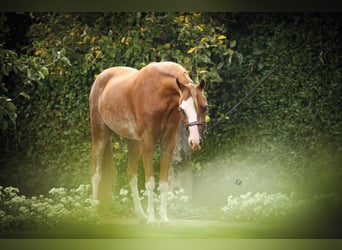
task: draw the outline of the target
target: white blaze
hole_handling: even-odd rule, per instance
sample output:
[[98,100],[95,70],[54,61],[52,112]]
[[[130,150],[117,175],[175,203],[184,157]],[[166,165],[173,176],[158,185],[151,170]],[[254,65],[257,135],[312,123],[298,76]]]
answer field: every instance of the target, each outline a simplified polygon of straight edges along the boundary
[[[189,123],[197,121],[197,114],[193,99],[194,98],[190,97],[186,100],[183,100],[180,106],[181,109],[184,110],[185,113],[188,119],[188,123]],[[200,142],[200,138],[199,134],[198,127],[197,125],[193,126],[190,126],[189,129],[189,137],[188,139],[190,147],[195,148],[199,146]]]
[[161,222],[164,223],[169,222],[169,220],[167,216],[167,199],[168,187],[168,183],[163,181],[159,183],[160,195],[160,207],[159,211],[160,217]]

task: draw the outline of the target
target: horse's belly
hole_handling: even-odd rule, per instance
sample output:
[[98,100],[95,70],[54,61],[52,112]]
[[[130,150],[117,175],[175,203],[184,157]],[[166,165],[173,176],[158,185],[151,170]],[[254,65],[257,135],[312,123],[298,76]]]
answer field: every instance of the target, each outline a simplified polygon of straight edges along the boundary
[[116,133],[128,139],[136,140],[140,140],[140,138],[137,133],[136,131],[136,127],[134,122],[127,120],[128,121],[120,122],[120,124],[116,124],[111,129]]
[[134,120],[134,117],[130,117],[126,115],[122,116],[118,115],[113,115],[108,119],[104,119],[105,122],[108,127],[114,132],[119,135],[128,139],[136,140],[140,140],[140,139],[137,133],[136,124]]
[[135,70],[124,68],[117,69],[129,74],[122,75],[122,72],[108,82],[100,98],[98,103],[100,114],[102,118],[105,123],[112,131],[121,136],[129,139],[136,140],[140,140],[137,131],[137,127],[134,115],[132,109],[131,98],[130,98],[132,86],[130,81],[126,80],[137,71]]

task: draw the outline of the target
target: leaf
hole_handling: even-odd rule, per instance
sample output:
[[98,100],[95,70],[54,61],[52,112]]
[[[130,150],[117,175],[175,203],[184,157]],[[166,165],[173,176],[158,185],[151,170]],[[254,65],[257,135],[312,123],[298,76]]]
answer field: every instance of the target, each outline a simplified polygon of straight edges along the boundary
[[232,40],[231,42],[230,40],[230,47],[233,48],[236,46],[236,40]]
[[44,74],[40,71],[38,71],[38,72],[40,79],[45,79],[45,78]]
[[265,53],[265,51],[260,49],[255,49],[253,53],[255,55],[261,55]]
[[27,78],[31,79],[32,73],[30,69],[27,69]]
[[217,69],[220,70],[225,64],[225,62],[221,62],[217,65]]
[[5,131],[8,127],[8,123],[5,119],[2,123],[2,130]]
[[19,95],[23,97],[28,100],[32,99],[31,98],[30,95],[26,94],[28,93],[23,92],[22,91]]
[[231,57],[234,53],[234,51],[233,50],[229,48],[228,51],[228,53]]
[[39,49],[35,51],[34,54],[36,56],[38,56],[42,54],[44,50],[45,49]]
[[223,40],[226,39],[226,36],[224,35],[220,35],[216,38],[219,40]]
[[203,29],[202,25],[198,25],[197,27],[196,25],[197,30],[201,32],[203,32],[204,29]]
[[209,56],[205,55],[201,55],[202,56],[198,59],[202,60],[200,61],[206,63],[211,63],[212,62]]
[[187,52],[189,54],[190,54],[196,51],[196,47],[192,47],[194,48],[190,48]]
[[70,66],[72,66],[69,59],[67,57],[63,56],[59,59],[63,62],[66,63]]
[[49,72],[48,70],[45,66],[41,68],[40,71],[40,73],[41,71],[43,75],[46,76],[50,73]]
[[257,65],[259,70],[262,70],[263,69],[265,65],[262,63],[258,63]]
[[8,76],[9,74],[9,69],[8,71],[7,67],[3,67],[5,66],[1,67],[1,71],[3,75]]

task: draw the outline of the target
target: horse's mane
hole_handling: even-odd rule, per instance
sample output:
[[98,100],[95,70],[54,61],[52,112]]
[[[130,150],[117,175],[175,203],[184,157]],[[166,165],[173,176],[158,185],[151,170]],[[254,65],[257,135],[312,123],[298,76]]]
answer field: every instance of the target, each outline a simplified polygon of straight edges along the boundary
[[160,62],[158,63],[153,63],[153,65],[157,67],[159,71],[166,75],[177,78],[177,79],[183,83],[187,84],[188,83],[193,82],[189,75],[188,71],[182,66],[179,64],[172,62]]

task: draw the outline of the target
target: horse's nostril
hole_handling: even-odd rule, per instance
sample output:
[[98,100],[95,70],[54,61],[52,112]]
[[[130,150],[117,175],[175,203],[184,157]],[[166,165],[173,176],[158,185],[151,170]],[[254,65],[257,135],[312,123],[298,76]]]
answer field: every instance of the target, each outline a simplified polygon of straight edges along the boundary
[[193,142],[194,141],[190,140],[190,146],[193,146]]
[[202,137],[199,141],[199,145],[202,146],[203,141]]

